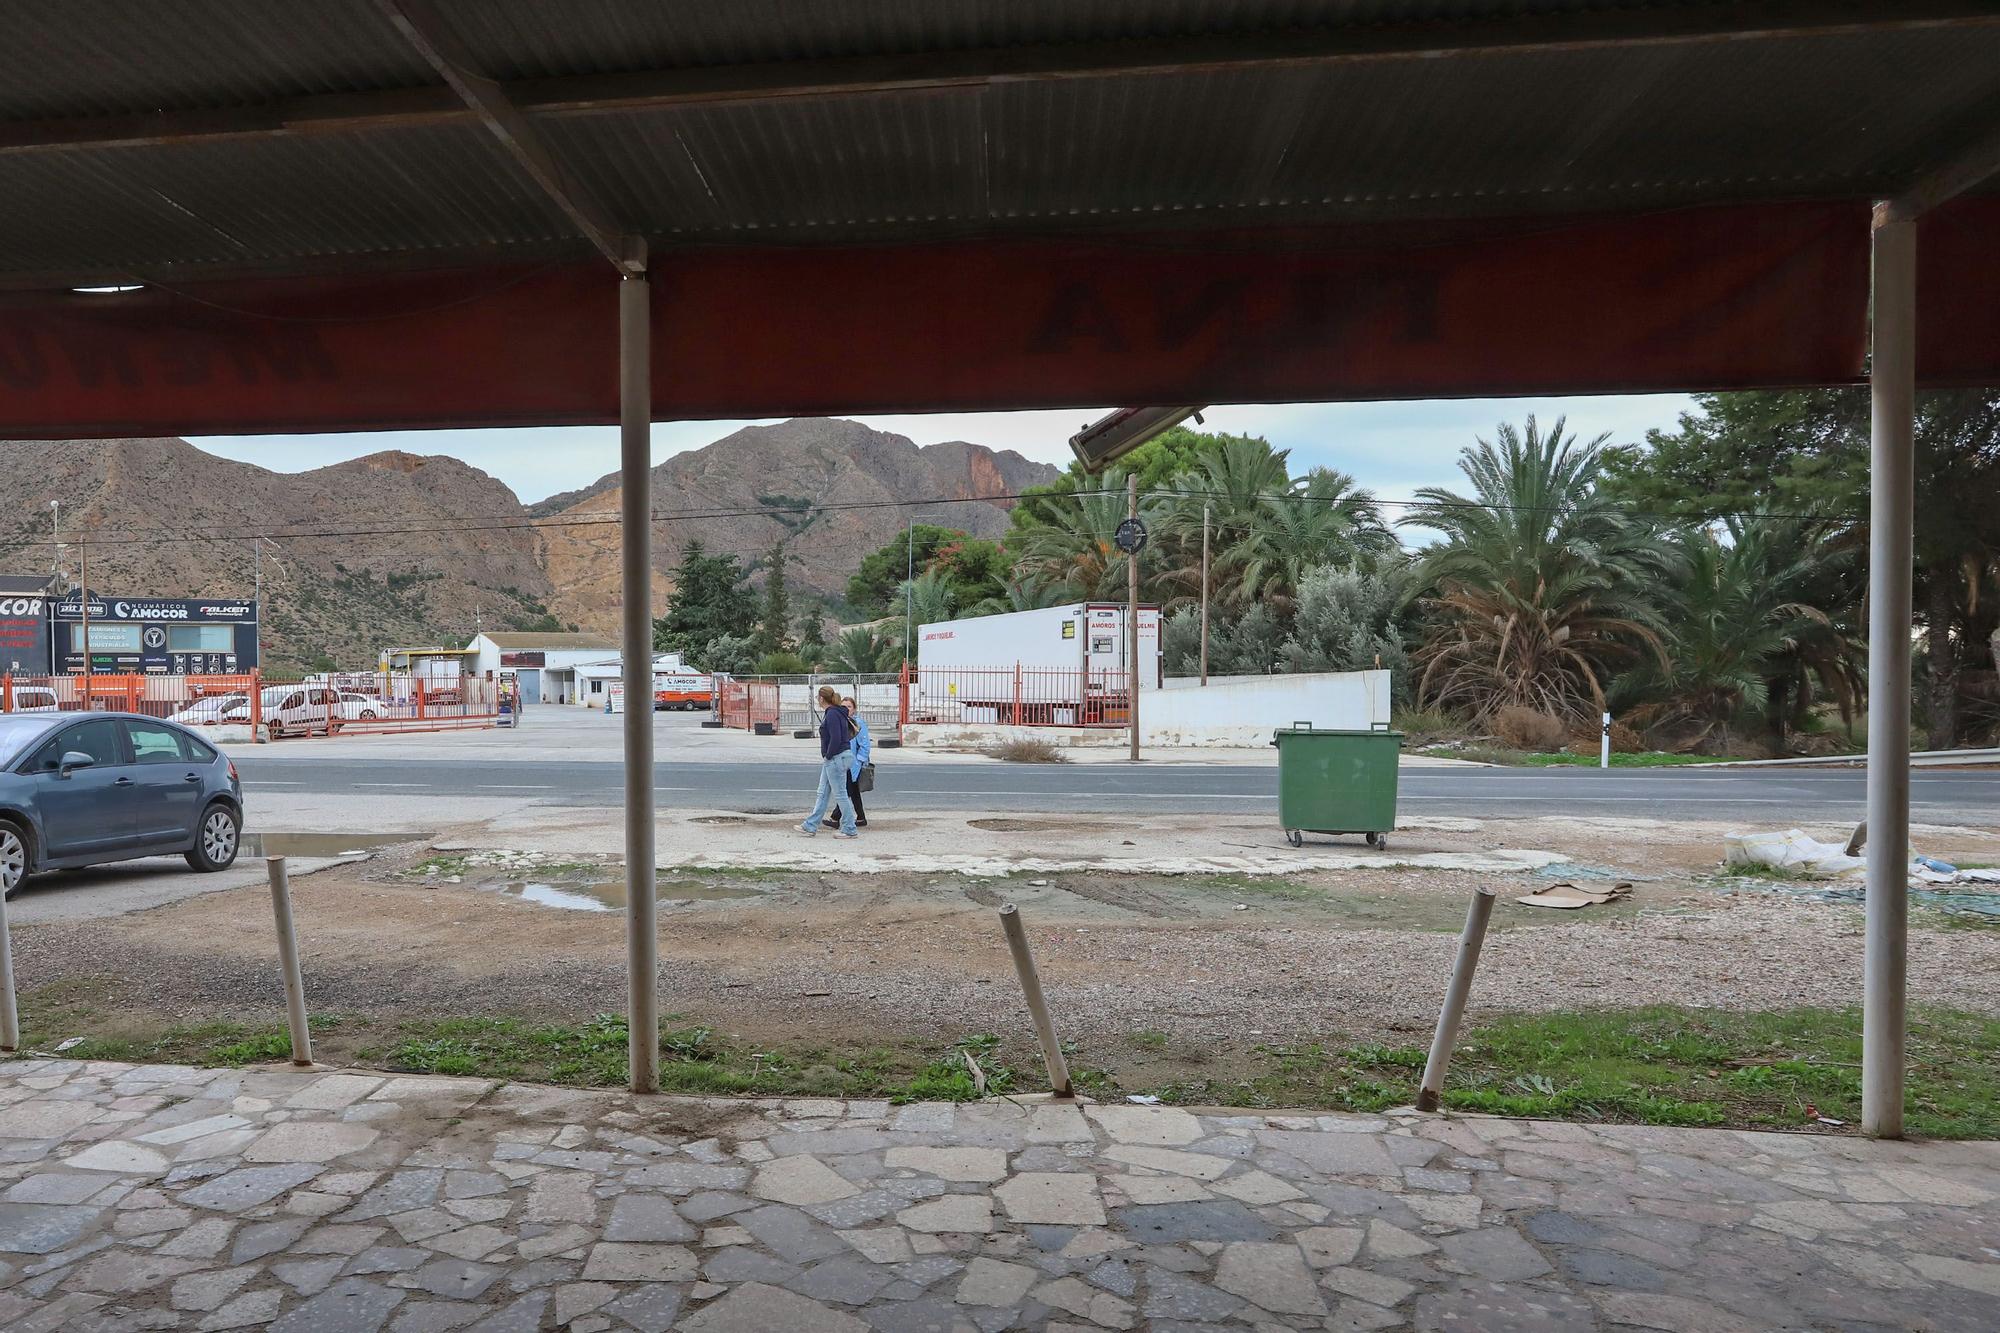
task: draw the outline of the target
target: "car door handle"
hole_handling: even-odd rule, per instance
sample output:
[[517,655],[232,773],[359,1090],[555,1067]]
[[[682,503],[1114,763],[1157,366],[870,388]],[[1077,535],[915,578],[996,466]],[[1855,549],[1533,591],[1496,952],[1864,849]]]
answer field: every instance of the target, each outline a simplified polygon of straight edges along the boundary
[[198,773],[190,773],[185,775],[184,782],[192,784],[199,784],[203,779]]
[[135,785],[134,780],[129,777],[118,777],[109,785],[118,786],[128,786]]

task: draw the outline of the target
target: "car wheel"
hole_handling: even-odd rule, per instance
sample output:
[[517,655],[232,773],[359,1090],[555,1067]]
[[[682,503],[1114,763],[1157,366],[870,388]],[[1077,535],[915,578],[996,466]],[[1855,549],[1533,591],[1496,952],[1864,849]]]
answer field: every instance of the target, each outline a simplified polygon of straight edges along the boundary
[[359,720],[370,721],[375,720],[378,716],[377,712],[372,709],[362,709],[359,714]]
[[186,855],[187,864],[198,871],[213,872],[228,868],[236,859],[240,844],[240,816],[227,804],[218,802],[208,807],[202,817],[194,847]]
[[0,822],[0,896],[10,896],[27,875],[28,859],[27,841],[19,827],[11,823]]

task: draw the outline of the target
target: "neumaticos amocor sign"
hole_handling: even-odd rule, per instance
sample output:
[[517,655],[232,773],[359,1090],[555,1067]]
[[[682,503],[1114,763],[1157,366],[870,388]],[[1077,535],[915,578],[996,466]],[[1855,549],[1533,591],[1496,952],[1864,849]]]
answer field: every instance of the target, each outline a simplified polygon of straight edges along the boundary
[[[256,620],[256,603],[248,600],[235,602],[194,599],[136,599],[93,596],[89,602],[89,616],[93,621],[122,622],[165,622],[169,621],[224,622]],[[83,607],[81,600],[72,596],[54,606],[57,619],[76,620],[82,619]]]

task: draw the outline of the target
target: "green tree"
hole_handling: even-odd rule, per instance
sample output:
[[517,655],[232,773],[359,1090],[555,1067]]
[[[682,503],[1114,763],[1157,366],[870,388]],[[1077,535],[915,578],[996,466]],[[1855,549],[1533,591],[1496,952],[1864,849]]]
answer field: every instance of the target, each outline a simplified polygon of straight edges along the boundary
[[745,576],[733,555],[710,556],[697,538],[684,545],[666,615],[654,621],[655,650],[680,652],[685,659],[713,670],[732,670],[714,662],[713,646],[719,639],[750,636],[754,623],[754,602],[745,584]]
[[797,629],[798,653],[810,663],[824,655],[827,640],[825,610],[817,601],[805,603],[800,610]]
[[787,588],[786,565],[789,558],[783,541],[775,541],[767,557],[767,571],[762,613],[757,636],[759,648],[763,654],[785,653],[790,647],[790,600]]
[[1815,534],[1794,520],[1729,518],[1720,533],[1704,528],[1681,531],[1676,539],[1682,553],[1682,572],[1664,598],[1669,654],[1664,660],[1644,662],[1616,682],[1613,702],[1638,701],[1636,707],[1620,710],[1634,724],[1677,732],[1675,740],[1692,749],[1718,736],[1726,742],[1744,722],[1763,721],[1781,743],[1787,717],[1809,705],[1815,686],[1850,711],[1861,674],[1859,650],[1824,611],[1805,600],[1820,561],[1834,557]]
[[[1113,468],[1102,476],[1099,487],[1067,495],[1049,506],[1050,522],[1021,530],[1009,538],[1009,546],[1017,555],[1017,568],[1038,587],[1054,593],[1061,602],[1123,598],[1127,589],[1126,555],[1113,543],[1116,529],[1127,516],[1126,473]],[[1142,518],[1148,512],[1142,501]]]
[[913,660],[915,655],[914,643],[916,631],[922,626],[952,619],[958,608],[956,589],[943,571],[933,568],[899,586],[895,605],[900,613],[890,621],[890,627],[899,648],[907,643]]
[[1565,436],[1562,418],[1543,436],[1531,415],[1523,432],[1504,422],[1496,432],[1497,445],[1481,439],[1461,452],[1460,468],[1472,486],[1469,497],[1437,487],[1422,488],[1404,523],[1444,534],[1420,556],[1418,579],[1431,620],[1417,656],[1419,698],[1468,709],[1480,721],[1513,704],[1579,723],[1602,708],[1609,672],[1647,650],[1665,656],[1656,599],[1676,566],[1673,549],[1652,527],[1635,520],[1597,484],[1603,464],[1603,436],[1585,445]]
[[1408,700],[1410,663],[1405,641],[1408,570],[1398,563],[1381,569],[1369,572],[1348,566],[1322,565],[1306,570],[1298,580],[1297,603],[1289,635],[1279,651],[1283,670],[1294,672],[1389,670],[1396,704]]
[[[1141,493],[1160,490],[1195,466],[1201,451],[1219,443],[1250,438],[1175,426],[1121,458],[1117,470],[1117,488],[1122,489],[1126,473],[1137,471]],[[1068,496],[1106,488],[1109,474],[1092,477],[1074,460],[1061,477],[1045,485],[1028,488],[1009,515],[1013,531],[1018,533],[1034,527],[1055,524]]]
[[[1607,462],[1608,485],[1632,504],[1696,522],[1754,512],[1826,514],[1836,523],[1836,538],[1856,550],[1865,545],[1868,516],[1869,397],[1865,388],[1702,395],[1673,431],[1652,431],[1646,446],[1614,450]],[[1991,642],[2000,625],[2000,458],[2000,389],[1929,392],[1918,397],[1915,439],[1915,624],[1922,628],[1931,745],[1943,749],[1957,743],[1967,672],[1993,667]],[[1863,585],[1857,567],[1844,604],[1818,603],[1835,619],[1857,616]]]
[[845,598],[850,607],[863,616],[876,617],[900,612],[900,604],[890,605],[902,583],[911,574],[928,569],[941,549],[966,541],[967,533],[955,528],[920,523],[899,531],[893,540],[865,556],[856,572],[849,578]]
[[903,647],[900,636],[891,634],[878,627],[856,626],[844,630],[828,648],[824,662],[825,670],[846,674],[864,674],[897,670],[901,662]]

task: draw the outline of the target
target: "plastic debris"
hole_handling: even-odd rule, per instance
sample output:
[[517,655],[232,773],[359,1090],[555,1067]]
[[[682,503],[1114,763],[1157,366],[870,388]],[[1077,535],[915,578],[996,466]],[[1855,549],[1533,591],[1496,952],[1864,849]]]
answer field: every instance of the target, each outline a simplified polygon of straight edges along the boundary
[[1149,1094],[1131,1094],[1126,1097],[1126,1101],[1133,1104],[1152,1106],[1161,1105],[1161,1100],[1160,1096]]
[[57,1044],[54,1048],[57,1053],[69,1051],[82,1043],[87,1039],[79,1036],[65,1039]]

